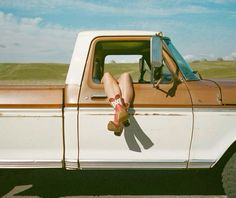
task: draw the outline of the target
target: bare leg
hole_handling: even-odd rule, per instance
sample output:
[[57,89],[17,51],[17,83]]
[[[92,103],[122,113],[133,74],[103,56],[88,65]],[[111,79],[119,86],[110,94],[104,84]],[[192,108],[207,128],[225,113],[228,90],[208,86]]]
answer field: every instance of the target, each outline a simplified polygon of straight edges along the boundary
[[[123,129],[123,127],[122,123],[123,123],[127,122],[129,114],[128,114],[127,110],[123,105],[121,97],[122,97],[121,92],[120,86],[118,84],[117,80],[112,77],[110,73],[105,73],[102,79],[102,83],[104,84],[104,88],[105,92],[109,99],[109,101],[113,107],[115,111],[114,117],[114,121],[109,121],[108,126],[107,125],[108,130],[113,131],[114,131],[116,135],[117,133],[119,136]],[[128,77],[124,77],[128,75],[121,75],[124,76],[120,78],[120,82],[122,83],[122,87],[126,92],[125,85],[126,87],[125,82],[126,82]]]
[[113,98],[117,95],[121,95],[121,91],[117,81],[113,77],[110,73],[106,72],[106,74],[105,72],[101,81],[104,85],[104,89],[106,94],[109,99],[112,98]]
[[133,88],[132,79],[129,73],[123,73],[118,80],[120,89],[121,91],[122,97],[124,100],[124,102],[128,104],[128,107],[132,101],[134,96],[134,92]]

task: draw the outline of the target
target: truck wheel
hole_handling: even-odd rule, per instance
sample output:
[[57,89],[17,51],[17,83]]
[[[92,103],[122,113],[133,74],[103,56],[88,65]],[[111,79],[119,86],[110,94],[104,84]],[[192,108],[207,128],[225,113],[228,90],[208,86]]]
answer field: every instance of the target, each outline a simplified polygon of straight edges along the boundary
[[223,171],[222,175],[222,179],[223,187],[227,196],[230,198],[235,198],[236,196],[236,153],[234,153],[226,164]]

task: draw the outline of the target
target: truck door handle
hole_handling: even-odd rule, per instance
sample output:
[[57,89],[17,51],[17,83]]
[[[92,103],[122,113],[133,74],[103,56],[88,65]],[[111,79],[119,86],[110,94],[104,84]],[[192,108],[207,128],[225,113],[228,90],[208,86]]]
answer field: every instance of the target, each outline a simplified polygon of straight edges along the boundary
[[108,97],[104,94],[93,94],[91,97],[91,99],[105,99]]

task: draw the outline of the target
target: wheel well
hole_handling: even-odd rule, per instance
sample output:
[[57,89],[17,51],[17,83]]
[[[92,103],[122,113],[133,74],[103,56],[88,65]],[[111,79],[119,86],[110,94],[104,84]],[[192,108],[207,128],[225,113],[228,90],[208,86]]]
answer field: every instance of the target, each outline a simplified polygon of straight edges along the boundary
[[217,169],[219,168],[223,170],[223,169],[225,165],[231,157],[236,151],[236,140],[227,150],[220,159],[215,165],[213,168],[217,168]]

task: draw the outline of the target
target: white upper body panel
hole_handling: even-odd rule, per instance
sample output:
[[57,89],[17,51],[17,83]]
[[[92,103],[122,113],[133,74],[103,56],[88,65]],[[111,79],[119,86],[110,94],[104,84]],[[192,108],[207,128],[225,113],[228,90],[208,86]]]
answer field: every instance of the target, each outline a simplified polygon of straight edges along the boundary
[[80,86],[84,69],[86,62],[90,46],[91,43],[94,38],[102,36],[152,36],[156,34],[158,32],[144,31],[83,31],[85,32],[81,32],[78,34],[74,49],[69,68],[66,80],[66,84],[71,84],[78,85]]

